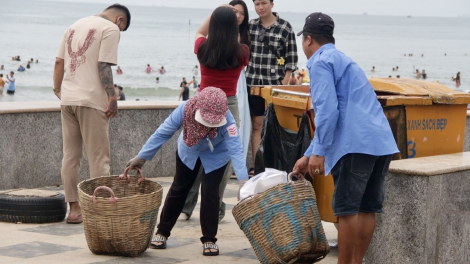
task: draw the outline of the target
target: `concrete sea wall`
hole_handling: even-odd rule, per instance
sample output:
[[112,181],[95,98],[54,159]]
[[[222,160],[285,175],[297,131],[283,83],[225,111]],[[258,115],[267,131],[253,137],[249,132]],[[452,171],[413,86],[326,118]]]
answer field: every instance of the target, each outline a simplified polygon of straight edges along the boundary
[[[62,155],[62,134],[59,102],[27,102],[7,103],[0,103],[0,189],[25,188],[31,188],[61,184],[60,172]],[[119,112],[117,117],[111,120],[110,125],[111,163],[111,174],[116,175],[121,173],[128,159],[134,156],[152,133],[179,104],[179,102],[145,102],[128,102],[119,102]],[[151,162],[147,162],[144,168],[145,174],[150,177],[172,176],[175,171],[174,162],[178,132],[173,138],[166,143]],[[470,110],[467,117],[464,144],[464,151],[470,151]],[[85,150],[81,168],[81,179],[88,179],[88,164]],[[250,147],[247,159],[248,168],[252,166]]]
[[465,132],[464,143],[464,152],[470,151],[470,111],[467,111],[467,116]]
[[[62,134],[60,108],[59,102],[24,102],[20,103],[0,103],[0,189],[31,188],[61,184],[60,174],[62,155]],[[117,175],[122,173],[128,160],[136,155],[148,138],[173,110],[178,106],[180,102],[119,102],[119,111],[117,117],[111,120],[109,129],[111,150],[111,175]],[[159,150],[154,159],[144,165],[144,174],[149,177],[173,176],[175,171],[175,164],[176,142],[179,131]],[[81,180],[89,179],[89,169],[85,150],[81,168]]]
[[376,229],[370,245],[366,255],[366,263],[397,264],[423,264],[438,263],[443,264],[468,263],[470,236],[470,152],[460,153],[393,161],[390,166],[390,172],[386,177],[386,186],[383,213],[376,216]]

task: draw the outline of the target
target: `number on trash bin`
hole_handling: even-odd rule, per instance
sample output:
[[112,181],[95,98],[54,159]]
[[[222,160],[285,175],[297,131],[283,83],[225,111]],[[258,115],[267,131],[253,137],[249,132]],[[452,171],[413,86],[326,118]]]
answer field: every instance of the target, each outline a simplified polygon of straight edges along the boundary
[[[411,144],[412,146],[410,150],[409,148],[408,151],[408,158],[414,158],[416,155],[416,143],[413,141],[408,141],[407,144],[408,149],[410,146]],[[411,151],[411,155],[410,153]]]

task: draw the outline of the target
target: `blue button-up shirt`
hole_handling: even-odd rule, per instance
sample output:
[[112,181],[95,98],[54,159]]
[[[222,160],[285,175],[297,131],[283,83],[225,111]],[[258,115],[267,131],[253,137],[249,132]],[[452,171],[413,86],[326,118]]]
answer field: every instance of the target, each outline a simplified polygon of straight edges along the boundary
[[[183,163],[189,168],[193,170],[199,157],[206,173],[209,173],[226,165],[231,158],[232,165],[237,176],[238,180],[248,179],[248,175],[246,167],[246,160],[243,152],[243,148],[238,130],[236,127],[236,123],[230,111],[226,114],[227,124],[217,129],[217,134],[215,138],[211,139],[207,137],[200,140],[196,145],[189,147],[183,142],[183,131],[178,138],[178,154]],[[184,108],[187,102],[184,102],[178,106],[148,140],[138,154],[138,157],[147,160],[151,160],[163,144],[167,141],[182,127],[183,123]],[[228,128],[235,128],[236,133],[232,129],[230,134]],[[213,150],[210,149],[210,143],[213,147]]]
[[312,154],[325,156],[325,175],[327,175],[343,155],[351,153],[359,153],[379,156],[397,153],[398,149],[389,124],[378,101],[375,93],[365,74],[357,64],[341,52],[332,44],[325,44],[307,61],[307,66],[310,76],[310,93],[315,114],[314,122],[316,127],[313,140],[304,155],[309,158]]

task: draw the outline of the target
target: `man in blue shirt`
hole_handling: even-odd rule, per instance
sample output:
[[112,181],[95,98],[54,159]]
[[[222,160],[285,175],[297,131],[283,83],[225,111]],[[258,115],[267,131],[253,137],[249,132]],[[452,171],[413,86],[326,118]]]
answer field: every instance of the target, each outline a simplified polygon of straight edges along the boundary
[[307,65],[310,77],[310,93],[315,115],[314,121],[316,128],[313,141],[302,158],[298,160],[294,168],[294,172],[307,173],[317,177],[324,173],[326,175],[331,172],[334,179],[335,189],[333,196],[333,208],[335,215],[339,217],[338,240],[338,264],[361,263],[372,237],[375,226],[375,213],[381,213],[384,196],[384,183],[392,155],[398,151],[391,129],[373,89],[364,73],[356,63],[334,47],[335,40],[333,36],[334,22],[329,16],[321,13],[312,13],[307,18],[303,29],[297,36],[303,35],[302,45],[305,55],[309,58]]

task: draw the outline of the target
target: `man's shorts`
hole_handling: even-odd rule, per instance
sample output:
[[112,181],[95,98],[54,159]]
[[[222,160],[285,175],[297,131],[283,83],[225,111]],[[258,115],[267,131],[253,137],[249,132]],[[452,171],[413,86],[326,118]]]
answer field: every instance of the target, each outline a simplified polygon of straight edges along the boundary
[[16,91],[11,91],[7,90],[7,94],[13,95],[15,92]]
[[334,181],[335,190],[333,196],[333,211],[336,216],[356,215],[360,212],[367,213],[382,213],[382,206],[384,198],[385,184],[385,176],[388,172],[389,166],[393,155],[380,156],[376,156],[365,154],[351,153],[342,157],[336,164],[331,171]]

